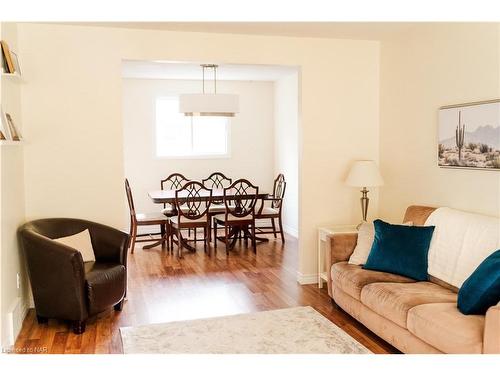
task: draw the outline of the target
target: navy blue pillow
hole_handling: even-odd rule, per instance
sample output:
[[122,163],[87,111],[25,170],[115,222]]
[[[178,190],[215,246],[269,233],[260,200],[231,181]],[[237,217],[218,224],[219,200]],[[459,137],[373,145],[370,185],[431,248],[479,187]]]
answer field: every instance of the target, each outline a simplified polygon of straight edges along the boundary
[[397,274],[421,281],[428,281],[428,251],[435,226],[415,226],[395,225],[387,223],[381,220],[374,220],[375,234],[374,241],[366,263],[363,267],[364,269],[380,271]]
[[497,250],[485,259],[476,269],[472,274],[462,285],[458,294],[458,308],[462,313],[467,315],[472,314],[485,314],[489,307],[496,305],[500,300],[500,250]]

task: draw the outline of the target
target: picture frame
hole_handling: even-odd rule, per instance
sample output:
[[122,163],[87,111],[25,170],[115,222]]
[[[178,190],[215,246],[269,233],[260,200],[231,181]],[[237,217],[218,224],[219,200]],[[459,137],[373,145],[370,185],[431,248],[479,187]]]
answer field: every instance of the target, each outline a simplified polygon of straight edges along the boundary
[[439,115],[437,143],[437,163],[440,168],[453,168],[483,170],[493,170],[500,171],[500,98],[491,100],[444,106],[439,109]]

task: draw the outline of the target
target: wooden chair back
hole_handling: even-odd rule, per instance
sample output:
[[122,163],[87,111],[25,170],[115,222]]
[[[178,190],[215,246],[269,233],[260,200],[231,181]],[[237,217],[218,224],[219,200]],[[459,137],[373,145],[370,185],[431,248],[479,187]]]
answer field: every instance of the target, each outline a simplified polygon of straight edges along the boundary
[[[189,181],[180,189],[176,190],[175,197],[175,204],[180,223],[181,217],[184,217],[189,220],[197,220],[207,214],[211,203],[212,194],[212,190],[205,187],[200,182],[194,181]],[[205,191],[205,195],[201,193]]]
[[271,204],[271,207],[276,209],[280,209],[282,205],[286,187],[286,183],[285,178],[283,174],[279,174],[275,180],[274,179],[273,192],[273,196],[274,198]]
[[176,190],[181,188],[190,180],[186,178],[186,177],[179,173],[174,173],[170,175],[165,179],[161,180],[161,190]]
[[129,206],[130,216],[132,223],[135,223],[137,219],[134,205],[133,198],[129,182],[128,183],[128,179],[125,179],[125,187],[128,204]]
[[[208,188],[211,189],[222,189],[227,187],[231,185],[232,183],[232,179],[225,176],[223,173],[219,172],[215,172],[205,179],[202,180],[203,185]],[[222,199],[213,200],[212,203],[217,204],[222,204],[224,199],[220,198]]]
[[[186,178],[186,177],[179,173],[174,173],[170,175],[166,178],[162,180],[161,181],[161,190],[176,190],[181,188],[190,180]],[[165,208],[168,206],[164,202],[163,207]]]
[[250,215],[255,216],[255,205],[256,205],[259,188],[246,179],[239,179],[226,188],[224,188],[224,202],[226,210],[226,218],[228,214],[230,214],[236,217],[244,217]]

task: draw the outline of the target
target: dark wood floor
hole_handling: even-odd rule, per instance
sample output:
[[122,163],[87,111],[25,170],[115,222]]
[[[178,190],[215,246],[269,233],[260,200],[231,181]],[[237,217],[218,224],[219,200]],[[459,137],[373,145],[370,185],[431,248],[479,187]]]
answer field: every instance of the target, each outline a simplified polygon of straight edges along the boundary
[[297,241],[289,236],[285,245],[278,240],[258,244],[257,256],[242,241],[228,257],[221,244],[216,255],[207,256],[200,245],[197,253],[186,253],[182,261],[160,248],[144,250],[138,245],[134,254],[129,256],[129,285],[127,299],[122,312],[108,311],[88,321],[86,332],[81,335],[74,335],[66,322],[50,319],[48,325],[37,325],[34,310],[29,311],[15,345],[16,352],[81,353],[122,353],[122,348],[119,333],[119,327],[228,315],[289,307],[310,305],[361,343],[375,353],[393,353],[397,351],[342,311],[332,307],[326,289],[319,290],[316,285],[301,286],[296,281]]

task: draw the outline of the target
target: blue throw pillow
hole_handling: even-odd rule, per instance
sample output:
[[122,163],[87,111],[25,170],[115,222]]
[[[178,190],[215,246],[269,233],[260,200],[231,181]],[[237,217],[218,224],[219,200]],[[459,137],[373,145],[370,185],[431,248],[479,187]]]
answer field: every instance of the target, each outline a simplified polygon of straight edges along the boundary
[[496,305],[500,300],[500,250],[497,250],[483,261],[466,281],[462,285],[458,294],[458,308],[462,313],[467,315],[472,314],[485,314],[489,307]]
[[426,227],[420,226],[392,225],[381,220],[374,220],[375,234],[374,241],[366,263],[362,268],[366,269],[387,272],[397,274],[421,281],[428,281],[428,252],[433,233],[435,226],[429,226]]

